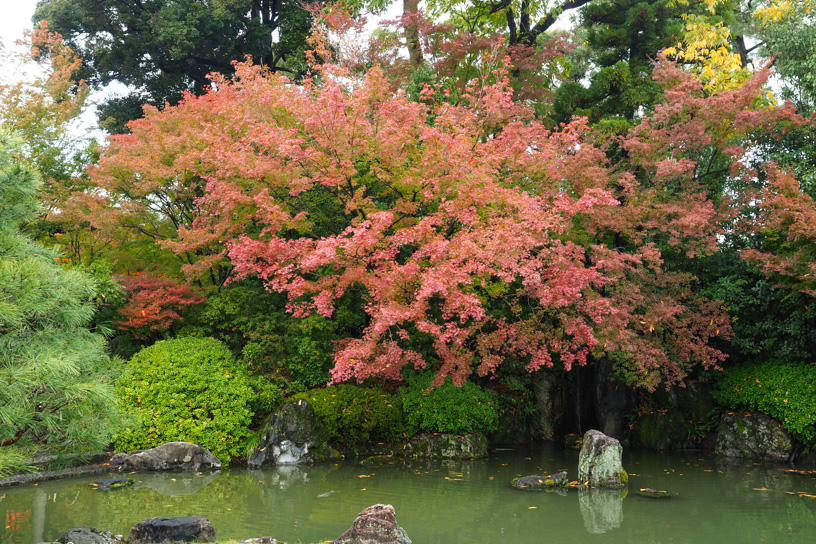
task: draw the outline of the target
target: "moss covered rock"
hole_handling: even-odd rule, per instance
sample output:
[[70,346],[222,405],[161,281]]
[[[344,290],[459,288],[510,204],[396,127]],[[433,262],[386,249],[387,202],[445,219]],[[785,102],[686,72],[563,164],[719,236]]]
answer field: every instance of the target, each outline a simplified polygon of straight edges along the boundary
[[579,456],[579,479],[591,487],[621,488],[628,484],[628,475],[622,466],[622,447],[617,439],[612,438],[596,430],[589,430],[584,435]]
[[778,422],[759,412],[725,412],[720,418],[715,452],[719,455],[726,457],[785,462],[790,457],[792,449],[791,437],[781,426]]

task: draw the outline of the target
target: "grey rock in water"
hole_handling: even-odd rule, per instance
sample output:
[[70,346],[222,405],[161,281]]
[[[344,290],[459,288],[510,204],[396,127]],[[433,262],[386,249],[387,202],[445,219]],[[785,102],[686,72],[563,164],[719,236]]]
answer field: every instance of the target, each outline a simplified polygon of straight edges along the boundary
[[378,504],[367,508],[360,513],[346,532],[331,543],[334,544],[413,544],[403,528],[398,525],[396,521],[395,511],[392,505]]
[[467,459],[487,457],[487,441],[484,435],[480,433],[472,433],[465,435],[458,435],[443,433],[434,434],[428,433],[420,433],[412,437],[403,454],[415,458],[450,459]]
[[116,454],[111,459],[111,465],[119,465],[120,470],[138,470],[143,471],[180,469],[185,470],[220,469],[221,464],[217,457],[204,448],[192,443],[179,441],[166,443],[151,449],[125,454]]
[[715,452],[719,455],[725,457],[786,462],[792,453],[792,442],[789,434],[782,429],[779,423],[766,415],[758,412],[728,412],[721,415],[718,426],[718,431]]
[[174,542],[215,542],[215,531],[210,521],[206,518],[199,516],[165,518],[159,517],[146,519],[139,522],[131,530],[127,544],[153,544]]
[[114,535],[109,531],[101,530],[95,527],[89,526],[82,526],[70,529],[58,538],[57,542],[61,544],[68,544],[69,542],[75,544],[121,544],[122,540],[120,535]]
[[588,430],[582,440],[582,446],[579,456],[578,476],[581,481],[592,487],[601,487],[616,488],[625,487],[628,482],[628,475],[622,466],[622,447],[617,439],[612,438],[597,430]]
[[284,542],[276,539],[272,537],[257,537],[259,538],[254,538],[238,541],[242,544],[287,544]]
[[317,417],[308,402],[302,399],[296,402],[284,403],[270,418],[264,430],[260,443],[248,461],[248,465],[253,469],[266,465],[294,465],[324,461],[340,458],[340,454],[330,446],[328,432],[325,426]]
[[567,487],[569,483],[568,474],[566,470],[552,475],[545,476],[537,475],[524,476],[516,479],[511,483],[512,487],[520,490],[529,491],[545,491]]

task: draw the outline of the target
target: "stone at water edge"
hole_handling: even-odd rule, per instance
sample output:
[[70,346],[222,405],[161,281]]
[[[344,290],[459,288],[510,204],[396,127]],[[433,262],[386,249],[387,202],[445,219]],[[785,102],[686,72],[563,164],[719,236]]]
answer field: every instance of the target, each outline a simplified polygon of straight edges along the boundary
[[259,537],[257,538],[252,538],[244,540],[239,541],[240,544],[287,544],[283,541],[279,541],[272,537]]
[[396,521],[395,511],[392,505],[378,504],[367,508],[360,513],[346,532],[330,544],[413,544],[403,528],[398,525]]
[[307,401],[301,399],[296,402],[283,403],[270,417],[263,432],[261,440],[247,463],[252,468],[258,468],[264,465],[293,465],[332,460],[340,457],[339,453],[330,446],[328,432],[324,424],[320,421]]
[[621,461],[622,457],[622,447],[617,439],[612,438],[597,430],[588,430],[582,440],[582,446],[579,457],[578,478],[591,487],[603,487],[616,488],[625,487],[628,483],[628,475],[622,467]]
[[69,529],[55,541],[61,544],[66,544],[70,542],[74,544],[122,544],[122,540],[121,535],[114,535],[109,531],[101,530],[95,527],[89,526],[82,526]]
[[792,442],[789,434],[782,429],[779,423],[768,416],[758,412],[728,412],[721,415],[717,431],[716,454],[725,457],[786,462],[792,451]]
[[111,459],[111,465],[119,465],[120,470],[143,470],[147,471],[158,470],[173,470],[177,469],[197,471],[203,469],[221,469],[221,464],[217,457],[208,450],[198,445],[187,442],[178,441],[166,443],[151,449],[126,454],[122,453],[114,455]]
[[159,517],[146,519],[139,522],[131,529],[128,540],[128,544],[150,544],[172,542],[215,542],[215,531],[209,519],[199,516],[165,518]]

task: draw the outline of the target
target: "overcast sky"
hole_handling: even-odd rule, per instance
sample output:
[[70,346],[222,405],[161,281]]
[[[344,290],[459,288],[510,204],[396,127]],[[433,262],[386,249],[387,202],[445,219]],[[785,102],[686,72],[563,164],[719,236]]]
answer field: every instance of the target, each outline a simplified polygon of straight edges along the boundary
[[31,28],[31,20],[37,0],[0,0],[3,6],[0,10],[0,37],[7,47],[12,45],[15,40],[21,38],[24,30]]

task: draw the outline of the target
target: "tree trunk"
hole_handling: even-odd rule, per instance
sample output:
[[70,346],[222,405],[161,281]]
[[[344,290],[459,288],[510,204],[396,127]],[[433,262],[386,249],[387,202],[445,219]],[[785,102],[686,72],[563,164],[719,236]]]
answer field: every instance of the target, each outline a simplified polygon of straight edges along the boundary
[[[419,34],[415,18],[407,24],[405,29],[410,60],[412,65],[419,66],[422,61],[422,51],[419,39]],[[403,16],[414,15],[418,14],[418,4],[419,0],[403,0]]]

